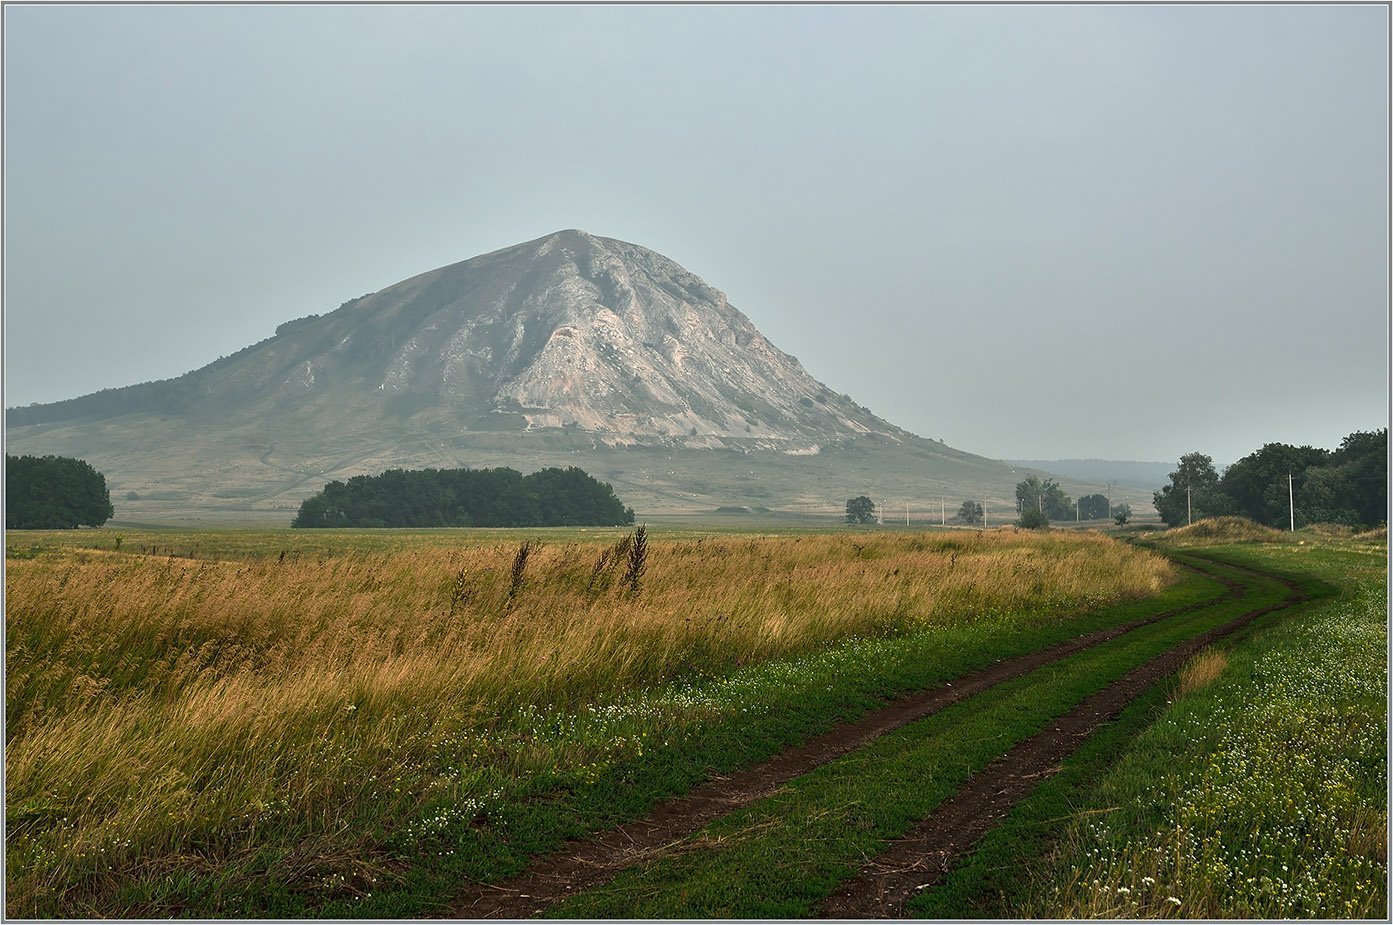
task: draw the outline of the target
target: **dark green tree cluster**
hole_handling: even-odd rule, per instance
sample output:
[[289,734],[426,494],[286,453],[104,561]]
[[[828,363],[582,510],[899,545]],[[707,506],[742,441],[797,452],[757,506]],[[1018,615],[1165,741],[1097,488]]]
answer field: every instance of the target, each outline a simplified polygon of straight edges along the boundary
[[1226,495],[1219,490],[1219,478],[1210,456],[1196,452],[1181,456],[1177,469],[1170,474],[1169,483],[1153,494],[1153,503],[1164,522],[1169,526],[1184,525],[1188,520],[1231,513],[1232,506]]
[[112,516],[113,510],[104,476],[84,460],[55,456],[13,456],[6,454],[6,529],[73,529],[80,525],[100,526]]
[[375,476],[356,476],[346,481],[330,481],[321,492],[303,501],[292,527],[592,526],[632,524],[635,514],[618,500],[609,484],[598,481],[577,467],[550,468],[525,476],[513,469],[391,470]]
[[848,524],[870,524],[876,522],[874,501],[865,495],[850,499],[846,503],[846,516]]
[[1016,485],[1016,496],[1022,514],[1029,511],[1042,516],[1046,522],[1053,520],[1074,520],[1075,514],[1072,499],[1064,493],[1057,482],[1051,479],[1040,480],[1037,476],[1031,476]]
[[1108,496],[1096,493],[1079,497],[1077,504],[1078,515],[1080,520],[1090,520],[1103,519],[1110,516]]
[[1385,522],[1387,506],[1387,428],[1372,432],[1356,432],[1345,438],[1335,452],[1313,447],[1271,443],[1233,463],[1219,476],[1210,457],[1196,452],[1182,456],[1177,470],[1170,475],[1170,483],[1154,494],[1155,508],[1169,527],[1212,516],[1239,515],[1270,526],[1285,527],[1290,524],[1293,497],[1296,524],[1337,523],[1352,526],[1373,526]]
[[982,524],[984,520],[984,510],[982,504],[977,501],[965,501],[961,506],[958,513],[959,519],[970,525]]

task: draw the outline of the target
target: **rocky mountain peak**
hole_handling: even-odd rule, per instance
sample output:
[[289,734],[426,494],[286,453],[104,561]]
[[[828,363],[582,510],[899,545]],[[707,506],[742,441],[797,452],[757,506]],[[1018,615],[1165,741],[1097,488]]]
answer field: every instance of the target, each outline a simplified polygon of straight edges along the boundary
[[688,446],[760,445],[815,452],[818,443],[872,431],[902,433],[820,384],[795,359],[776,348],[715,288],[665,256],[634,244],[570,229],[426,273],[350,303],[293,331],[298,342],[334,343],[326,349],[296,350],[301,357],[279,384],[280,393],[339,391],[346,373],[375,378],[374,389],[387,405],[414,413],[445,413],[485,428],[499,415],[517,415],[526,429],[579,428],[610,444],[674,440]]
[[665,255],[627,242],[569,229],[427,272],[345,303],[334,311],[284,323],[272,338],[177,379],[114,390],[54,405],[20,409],[18,424],[146,409],[181,412],[230,423],[276,417],[317,421],[351,414],[405,420],[445,436],[473,431],[562,429],[587,432],[607,445],[645,444],[772,449],[815,454],[821,446],[875,431],[895,439],[910,436],[822,385],[772,343],[715,288]]

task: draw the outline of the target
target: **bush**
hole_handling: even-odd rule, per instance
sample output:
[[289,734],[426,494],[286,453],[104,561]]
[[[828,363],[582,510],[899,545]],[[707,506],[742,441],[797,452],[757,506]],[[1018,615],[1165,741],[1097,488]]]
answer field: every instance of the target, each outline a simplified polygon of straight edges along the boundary
[[1044,513],[1037,510],[1033,510],[1025,509],[1021,514],[1017,522],[1017,526],[1028,529],[1038,529],[1047,528],[1050,523],[1049,518]]

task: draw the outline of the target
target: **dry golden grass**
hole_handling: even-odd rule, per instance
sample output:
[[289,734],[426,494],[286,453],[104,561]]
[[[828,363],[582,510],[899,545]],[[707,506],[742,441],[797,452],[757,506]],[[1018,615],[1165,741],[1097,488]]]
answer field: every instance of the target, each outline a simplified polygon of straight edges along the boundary
[[1207,648],[1197,653],[1180,669],[1178,677],[1178,691],[1181,696],[1206,686],[1218,678],[1227,666],[1228,662],[1227,656],[1222,650]]
[[[439,743],[464,731],[486,729],[521,709],[567,710],[603,694],[663,681],[693,669],[717,670],[819,648],[842,638],[910,624],[951,624],[992,612],[1031,610],[1044,619],[1106,599],[1155,593],[1173,578],[1166,560],[1095,534],[964,534],[726,538],[650,543],[636,594],[623,580],[633,556],[604,543],[543,543],[519,558],[517,543],[308,558],[201,561],[115,553],[63,552],[9,561],[7,575],[7,793],[12,837],[7,905],[13,914],[43,908],[41,897],[126,870],[176,869],[194,859],[254,852],[271,836],[288,847],[280,863],[288,879],[316,858],[354,855],[372,818],[405,819],[429,800],[438,781],[422,770]],[[528,761],[569,761],[566,754],[502,757],[504,774]]]
[[1290,534],[1255,522],[1245,517],[1231,516],[1222,516],[1202,519],[1190,525],[1169,530],[1162,534],[1163,541],[1176,545],[1211,545],[1217,542],[1289,542]]

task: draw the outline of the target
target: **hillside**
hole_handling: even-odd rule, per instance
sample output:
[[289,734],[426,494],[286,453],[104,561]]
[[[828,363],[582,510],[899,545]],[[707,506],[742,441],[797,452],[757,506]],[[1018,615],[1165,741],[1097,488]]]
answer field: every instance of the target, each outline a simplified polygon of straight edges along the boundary
[[1012,509],[1012,467],[915,436],[826,387],[772,343],[718,290],[665,256],[632,244],[571,229],[431,271],[278,327],[272,337],[182,376],[6,412],[10,451],[86,457],[106,474],[121,518],[201,517],[216,512],[274,520],[331,479],[401,467],[513,466],[526,472],[546,466],[581,466],[614,486],[637,510],[700,510],[734,502],[801,510],[836,510],[848,496],[864,493],[914,505],[983,497]]

